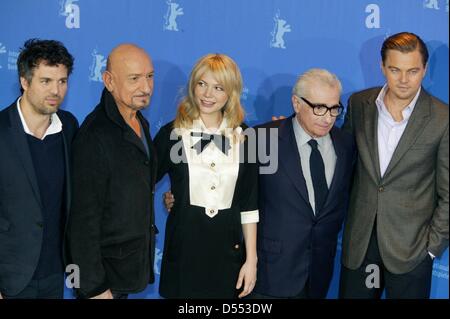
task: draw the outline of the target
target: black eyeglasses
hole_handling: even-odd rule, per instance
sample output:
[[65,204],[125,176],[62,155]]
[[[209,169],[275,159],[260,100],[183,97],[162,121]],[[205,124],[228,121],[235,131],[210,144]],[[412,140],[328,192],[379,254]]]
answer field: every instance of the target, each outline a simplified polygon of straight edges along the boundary
[[323,104],[313,104],[303,97],[300,97],[305,103],[313,109],[313,113],[318,116],[324,116],[329,110],[331,117],[335,117],[339,116],[342,112],[344,108],[340,101],[339,104],[329,107],[327,105]]

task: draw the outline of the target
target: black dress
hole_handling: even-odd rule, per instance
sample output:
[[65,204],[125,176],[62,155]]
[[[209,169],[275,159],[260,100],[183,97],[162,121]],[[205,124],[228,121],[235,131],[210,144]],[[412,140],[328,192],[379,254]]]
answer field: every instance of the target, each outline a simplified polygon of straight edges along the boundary
[[[243,160],[236,164],[236,177],[235,184],[230,183],[234,189],[227,189],[231,194],[230,208],[224,209],[211,209],[196,205],[191,205],[192,201],[204,200],[214,206],[209,196],[220,189],[204,191],[190,190],[190,181],[194,170],[188,165],[186,153],[190,148],[182,137],[172,133],[173,121],[160,129],[155,139],[155,144],[158,156],[158,181],[168,172],[175,203],[167,218],[160,281],[160,294],[167,298],[235,298],[240,293],[235,288],[241,266],[245,261],[245,246],[243,240],[241,217],[241,212],[250,212],[253,217],[257,216],[257,163],[248,163],[247,156],[247,141],[238,143]],[[201,185],[208,183],[207,174],[199,178],[198,172],[195,178],[196,185]],[[218,167],[213,162],[205,164],[213,170]],[[217,147],[211,142],[208,147]],[[174,155],[178,155],[178,159],[174,159]]]

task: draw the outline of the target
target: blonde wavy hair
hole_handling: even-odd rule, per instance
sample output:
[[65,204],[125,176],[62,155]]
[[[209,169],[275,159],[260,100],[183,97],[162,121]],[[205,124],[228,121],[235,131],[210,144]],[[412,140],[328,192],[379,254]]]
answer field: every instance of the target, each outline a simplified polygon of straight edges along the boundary
[[242,124],[245,114],[243,108],[240,102],[240,98],[242,91],[242,77],[238,66],[229,56],[222,54],[207,54],[198,60],[191,72],[187,89],[187,93],[179,105],[173,127],[178,129],[185,128],[191,128],[194,120],[198,119],[200,116],[199,108],[195,101],[194,94],[195,88],[201,78],[207,71],[211,71],[215,78],[223,87],[225,92],[228,96],[228,100],[222,109],[223,117],[226,118],[228,126],[234,129]]

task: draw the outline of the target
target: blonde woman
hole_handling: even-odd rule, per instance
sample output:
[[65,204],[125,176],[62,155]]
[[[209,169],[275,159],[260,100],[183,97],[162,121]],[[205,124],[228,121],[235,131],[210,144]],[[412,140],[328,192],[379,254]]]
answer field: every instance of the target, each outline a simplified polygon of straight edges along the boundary
[[240,102],[242,87],[242,80],[238,65],[229,57],[222,54],[208,54],[200,59],[193,68],[189,80],[186,95],[179,105],[175,120],[161,128],[155,139],[158,158],[158,181],[168,172],[175,201],[167,220],[160,283],[160,294],[167,298],[242,298],[252,291],[256,281],[256,224],[259,218],[257,207],[257,163],[249,163],[246,158],[247,141],[242,132],[247,127],[243,124],[244,112]]

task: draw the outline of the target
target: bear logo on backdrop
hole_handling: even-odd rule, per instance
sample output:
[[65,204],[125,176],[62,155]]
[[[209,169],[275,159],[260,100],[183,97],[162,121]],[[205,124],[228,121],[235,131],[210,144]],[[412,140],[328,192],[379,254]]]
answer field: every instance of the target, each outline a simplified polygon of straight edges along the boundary
[[277,48],[286,49],[286,47],[284,37],[285,33],[290,32],[292,31],[290,25],[286,23],[288,22],[280,17],[280,13],[279,12],[275,15],[274,20],[274,28],[272,32],[271,31],[272,38],[270,44],[271,48]]
[[92,63],[89,69],[90,70],[89,79],[90,81],[101,82],[102,82],[102,71],[105,66],[106,68],[106,64],[107,60],[104,55],[98,53],[97,49],[94,49],[91,55],[92,55],[93,59],[92,58]]
[[177,23],[177,17],[184,14],[183,8],[177,3],[173,2],[172,0],[168,0],[167,2],[168,8],[167,12],[164,18],[165,18],[164,30],[173,31],[179,31]]

